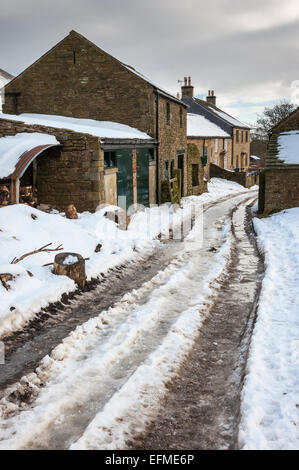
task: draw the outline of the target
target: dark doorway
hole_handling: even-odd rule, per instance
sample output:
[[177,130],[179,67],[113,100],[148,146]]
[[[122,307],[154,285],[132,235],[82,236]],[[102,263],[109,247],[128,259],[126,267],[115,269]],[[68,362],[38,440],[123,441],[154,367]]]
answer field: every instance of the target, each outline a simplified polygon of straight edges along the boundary
[[178,169],[180,170],[181,178],[180,184],[181,188],[180,189],[181,193],[181,197],[185,196],[184,195],[184,155],[178,155]]

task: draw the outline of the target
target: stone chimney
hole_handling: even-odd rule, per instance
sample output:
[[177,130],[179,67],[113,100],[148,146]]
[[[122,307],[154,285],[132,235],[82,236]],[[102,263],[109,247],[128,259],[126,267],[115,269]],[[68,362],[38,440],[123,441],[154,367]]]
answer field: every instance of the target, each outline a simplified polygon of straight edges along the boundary
[[184,77],[184,86],[181,87],[182,97],[182,99],[187,98],[193,98],[193,94],[194,88],[191,84],[191,79],[190,75],[187,79],[187,77]]
[[208,96],[206,98],[207,103],[212,104],[216,106],[216,98],[214,90],[209,90],[208,92]]

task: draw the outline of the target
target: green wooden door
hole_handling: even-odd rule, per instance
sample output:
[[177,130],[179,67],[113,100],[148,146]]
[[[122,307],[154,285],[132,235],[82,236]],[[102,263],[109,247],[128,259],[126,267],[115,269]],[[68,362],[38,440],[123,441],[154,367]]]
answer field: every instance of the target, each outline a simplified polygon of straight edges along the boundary
[[132,157],[132,150],[125,149],[123,150],[119,150],[116,155],[117,157],[118,179],[117,190],[118,188],[118,204],[124,209],[126,209],[133,204],[133,180]]
[[137,149],[136,156],[137,160],[136,164],[137,170],[137,199],[138,203],[145,206],[149,206],[149,168],[150,154],[149,149]]

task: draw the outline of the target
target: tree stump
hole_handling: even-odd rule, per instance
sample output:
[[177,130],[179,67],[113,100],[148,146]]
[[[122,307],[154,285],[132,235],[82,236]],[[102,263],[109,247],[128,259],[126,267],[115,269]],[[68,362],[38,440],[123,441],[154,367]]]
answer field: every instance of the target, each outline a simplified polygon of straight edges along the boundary
[[64,275],[68,277],[76,282],[80,288],[84,288],[86,282],[85,261],[83,257],[79,254],[75,253],[63,252],[65,253],[60,253],[55,256],[53,270],[52,272],[57,275]]

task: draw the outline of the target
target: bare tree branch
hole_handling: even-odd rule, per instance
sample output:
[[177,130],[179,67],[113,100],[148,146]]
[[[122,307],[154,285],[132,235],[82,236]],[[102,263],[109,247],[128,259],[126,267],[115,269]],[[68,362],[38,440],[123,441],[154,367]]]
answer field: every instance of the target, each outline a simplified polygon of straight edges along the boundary
[[42,252],[46,252],[46,253],[50,252],[54,252],[59,251],[63,249],[63,248],[61,243],[57,248],[48,248],[51,244],[52,246],[52,242],[38,249],[31,252],[25,254],[18,258],[15,257],[12,261],[11,264],[16,264],[21,261],[25,258],[32,255]]

